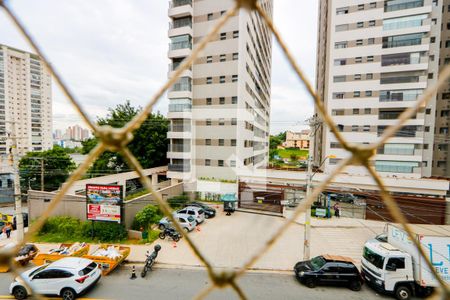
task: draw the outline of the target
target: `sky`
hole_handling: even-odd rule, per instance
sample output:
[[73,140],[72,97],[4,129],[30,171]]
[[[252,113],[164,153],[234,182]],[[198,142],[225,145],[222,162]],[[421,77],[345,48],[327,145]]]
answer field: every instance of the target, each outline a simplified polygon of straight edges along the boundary
[[[135,106],[144,106],[155,92],[167,80],[168,62],[167,54],[169,41],[167,34],[169,23],[167,12],[169,0],[99,0],[93,1],[73,0],[69,1],[51,0],[28,1],[24,0],[9,0],[8,2],[29,30],[53,65],[61,75],[92,120],[105,116],[109,108],[128,100]],[[314,109],[312,99],[308,96],[304,87],[292,70],[277,44],[274,40],[272,80],[271,115],[271,134],[286,130],[298,130],[306,127],[306,119],[312,115]],[[297,0],[274,0],[274,21],[295,57],[310,81],[314,83],[315,73],[318,0],[301,1]],[[68,100],[63,96],[56,84],[53,84],[53,129],[64,129],[68,126],[78,124],[85,127]],[[0,43],[28,51],[32,50],[3,11],[0,10]],[[167,115],[168,101],[165,95],[153,109]]]

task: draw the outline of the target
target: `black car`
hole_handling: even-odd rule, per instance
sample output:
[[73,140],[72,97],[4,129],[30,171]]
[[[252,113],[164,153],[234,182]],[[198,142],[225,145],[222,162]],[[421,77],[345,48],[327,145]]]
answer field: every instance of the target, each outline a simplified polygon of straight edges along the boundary
[[213,218],[216,214],[216,210],[213,208],[203,203],[199,202],[190,202],[186,204],[185,203],[185,207],[191,206],[198,207],[203,209],[205,213],[205,218]]
[[346,286],[355,291],[359,291],[363,283],[363,279],[359,271],[350,258],[341,256],[323,255],[322,256],[318,256],[310,260],[298,262],[294,267],[294,271],[297,278],[300,282],[313,289],[317,285],[333,285]]

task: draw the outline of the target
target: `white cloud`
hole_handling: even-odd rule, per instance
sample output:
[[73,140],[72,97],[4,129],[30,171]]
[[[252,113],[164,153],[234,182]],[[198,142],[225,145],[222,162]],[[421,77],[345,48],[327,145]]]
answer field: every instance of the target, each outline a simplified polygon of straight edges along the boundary
[[[92,119],[106,115],[108,107],[112,107],[129,98],[134,105],[144,106],[156,90],[163,84],[167,77],[168,61],[167,57],[168,43],[167,30],[169,21],[167,15],[168,1],[164,0],[153,1],[141,0],[130,1],[108,0],[85,1],[81,0],[64,1],[52,0],[29,1],[23,0],[8,1],[38,42]],[[316,35],[317,1],[274,0],[275,22],[293,53],[310,80],[314,82]],[[312,101],[281,53],[278,47],[274,46],[272,78],[272,132],[290,129],[294,124],[301,123],[313,112]],[[63,128],[80,120],[68,101],[54,84],[54,128]],[[3,12],[0,16],[1,34],[0,43],[26,50],[31,50]],[[167,112],[167,101],[164,97],[155,107],[155,111]]]

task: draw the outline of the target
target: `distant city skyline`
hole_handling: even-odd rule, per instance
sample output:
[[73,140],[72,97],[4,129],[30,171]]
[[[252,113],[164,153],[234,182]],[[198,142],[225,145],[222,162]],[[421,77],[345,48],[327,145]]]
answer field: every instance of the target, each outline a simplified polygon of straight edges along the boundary
[[53,133],[53,138],[55,141],[64,140],[83,141],[91,137],[91,134],[89,130],[80,126],[77,123],[76,125],[70,126],[64,129],[55,129]]

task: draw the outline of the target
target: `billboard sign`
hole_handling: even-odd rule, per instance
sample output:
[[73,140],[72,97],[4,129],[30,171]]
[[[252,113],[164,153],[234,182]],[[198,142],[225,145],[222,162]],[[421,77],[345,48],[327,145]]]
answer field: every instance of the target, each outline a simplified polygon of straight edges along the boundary
[[108,185],[90,184],[86,184],[87,219],[94,221],[107,221],[116,222],[120,223],[122,218],[122,213],[121,209],[123,200],[123,186],[117,185]]

